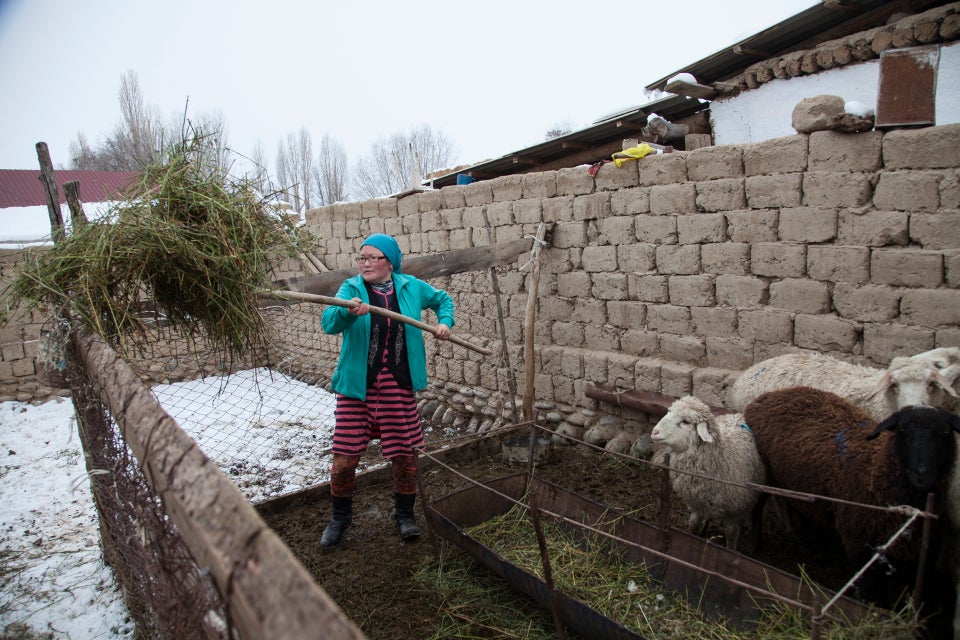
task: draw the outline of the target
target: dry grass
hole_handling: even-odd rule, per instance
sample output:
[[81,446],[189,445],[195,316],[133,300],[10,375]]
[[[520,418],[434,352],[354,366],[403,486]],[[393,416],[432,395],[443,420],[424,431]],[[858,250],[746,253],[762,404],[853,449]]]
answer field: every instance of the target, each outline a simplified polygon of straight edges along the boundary
[[118,347],[145,335],[150,300],[155,306],[158,323],[176,328],[183,336],[202,336],[229,362],[267,346],[263,319],[257,307],[258,294],[269,287],[278,260],[305,251],[311,243],[285,216],[272,212],[244,180],[234,180],[217,168],[203,165],[205,139],[197,136],[171,150],[163,163],[148,168],[119,204],[104,219],[84,225],[74,225],[71,234],[48,251],[36,252],[4,294],[8,308],[21,304],[27,308],[45,306],[64,309]]
[[[591,533],[578,543],[558,524],[546,520],[543,524],[555,587],[643,637],[715,640],[777,640],[810,638],[810,621],[797,609],[784,605],[763,608],[751,628],[737,628],[724,620],[705,616],[696,603],[688,600],[685,595],[665,588],[641,566],[625,560],[608,539]],[[530,600],[519,597],[492,575],[481,578],[469,561],[457,560],[421,568],[417,576],[418,584],[440,595],[443,625],[433,638],[555,638],[552,620],[545,609],[529,613]],[[542,578],[540,553],[527,512],[516,507],[507,513],[469,530],[469,534],[510,562]],[[919,628],[910,611],[897,612],[874,610],[861,621],[828,621],[821,628],[821,637],[828,640],[914,638]]]

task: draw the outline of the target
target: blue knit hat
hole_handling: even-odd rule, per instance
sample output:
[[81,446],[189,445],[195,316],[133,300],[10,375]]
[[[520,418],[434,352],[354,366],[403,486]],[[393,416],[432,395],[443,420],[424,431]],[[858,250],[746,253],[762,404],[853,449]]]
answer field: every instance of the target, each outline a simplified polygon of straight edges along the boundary
[[393,266],[393,270],[397,273],[402,273],[401,269],[402,253],[396,240],[391,235],[379,234],[373,234],[363,241],[361,247],[367,245],[372,246],[380,250]]

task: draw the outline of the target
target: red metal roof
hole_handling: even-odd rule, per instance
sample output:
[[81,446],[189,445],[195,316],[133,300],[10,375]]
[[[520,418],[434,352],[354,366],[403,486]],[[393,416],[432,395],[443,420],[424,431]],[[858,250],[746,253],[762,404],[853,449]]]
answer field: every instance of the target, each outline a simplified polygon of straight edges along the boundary
[[[75,180],[79,182],[81,202],[101,202],[117,200],[119,192],[133,182],[140,175],[135,172],[85,171],[77,170],[54,170],[54,178],[57,185],[60,204],[65,202],[63,183]],[[47,204],[45,191],[40,179],[40,170],[0,170],[0,208],[38,206]]]

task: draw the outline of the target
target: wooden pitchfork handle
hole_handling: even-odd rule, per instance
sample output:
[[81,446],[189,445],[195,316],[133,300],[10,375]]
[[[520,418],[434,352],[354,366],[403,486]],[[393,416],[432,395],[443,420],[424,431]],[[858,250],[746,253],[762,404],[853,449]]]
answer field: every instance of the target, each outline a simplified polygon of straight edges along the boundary
[[[276,290],[269,292],[269,296],[276,298],[353,308],[360,305],[356,302],[328,296],[300,292]],[[417,327],[434,335],[437,333],[436,327],[407,316],[377,306],[369,305],[370,312],[400,321]],[[491,351],[483,347],[471,343],[454,335],[450,335],[447,340],[486,356],[491,355]]]

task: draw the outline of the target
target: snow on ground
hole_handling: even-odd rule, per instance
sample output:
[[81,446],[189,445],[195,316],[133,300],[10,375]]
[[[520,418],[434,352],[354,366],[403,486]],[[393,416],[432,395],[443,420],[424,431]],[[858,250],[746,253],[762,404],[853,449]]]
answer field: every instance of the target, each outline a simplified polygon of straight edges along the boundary
[[[80,640],[133,638],[133,628],[112,573],[102,560],[98,528],[75,422],[72,402],[68,399],[56,399],[40,405],[11,402],[0,403],[0,629],[0,637],[10,625],[20,624],[58,639]],[[333,422],[333,397],[323,391],[274,372],[259,370],[230,376],[156,387],[154,391],[163,406],[252,501],[328,480]]]

